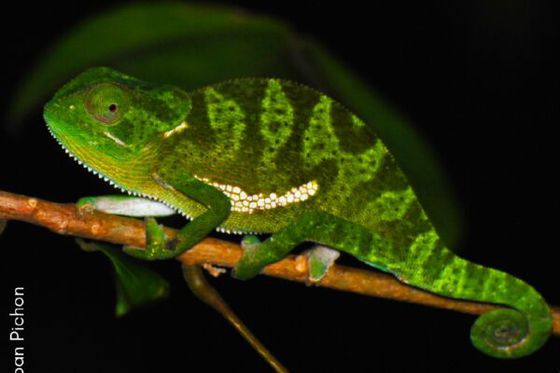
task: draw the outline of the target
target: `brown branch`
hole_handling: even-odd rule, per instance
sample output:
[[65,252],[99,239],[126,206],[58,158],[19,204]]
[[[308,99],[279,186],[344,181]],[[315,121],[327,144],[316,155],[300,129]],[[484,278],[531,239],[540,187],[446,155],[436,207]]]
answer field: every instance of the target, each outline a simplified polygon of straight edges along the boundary
[[[0,191],[0,219],[22,221],[46,227],[57,233],[88,238],[115,243],[142,247],[145,243],[144,224],[141,220],[77,209],[74,204],[60,204]],[[371,296],[392,299],[473,314],[479,314],[498,308],[494,305],[456,300],[442,297],[402,284],[389,275],[335,264],[317,286],[319,286]],[[227,267],[233,267],[243,253],[237,244],[212,238],[207,238],[177,259],[187,264],[210,264]],[[300,257],[290,256],[285,259],[266,267],[262,273],[271,276],[301,282],[307,282],[307,267]],[[553,334],[560,336],[560,307],[551,307],[554,320]],[[173,236],[176,231],[166,227],[168,235]]]

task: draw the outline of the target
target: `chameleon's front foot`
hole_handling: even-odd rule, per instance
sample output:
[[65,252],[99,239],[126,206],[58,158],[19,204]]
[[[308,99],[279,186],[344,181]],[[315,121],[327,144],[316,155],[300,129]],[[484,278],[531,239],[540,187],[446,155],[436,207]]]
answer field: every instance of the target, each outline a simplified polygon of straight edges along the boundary
[[244,251],[243,255],[232,271],[232,276],[237,279],[243,280],[247,280],[252,278],[259,274],[264,267],[257,259],[258,253],[263,251],[259,249],[263,243],[259,239],[259,238],[253,235],[250,235],[243,237],[241,244]]
[[145,218],[146,240],[146,247],[142,248],[130,246],[126,246],[123,248],[124,252],[136,258],[144,260],[161,260],[173,258],[181,253],[181,250],[176,250],[177,239],[167,240],[165,234],[163,226],[158,224],[154,218]]

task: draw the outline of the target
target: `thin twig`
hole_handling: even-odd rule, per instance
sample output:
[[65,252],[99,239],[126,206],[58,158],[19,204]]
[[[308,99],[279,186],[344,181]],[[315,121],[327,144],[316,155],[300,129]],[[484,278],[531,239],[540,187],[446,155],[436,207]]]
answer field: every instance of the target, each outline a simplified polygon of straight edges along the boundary
[[[76,208],[75,204],[60,204],[20,195],[0,191],[0,219],[22,221],[46,227],[57,233],[88,238],[120,244],[141,247],[145,244],[144,222],[140,220],[92,211],[87,212]],[[494,305],[457,300],[441,297],[401,283],[389,275],[340,265],[333,265],[327,274],[317,285],[334,289],[371,296],[392,299],[473,314],[480,314],[499,307]],[[177,259],[186,264],[202,264],[206,263],[226,267],[233,267],[242,254],[242,250],[237,244],[212,238],[207,238]],[[293,281],[308,282],[307,269],[296,256],[290,256],[265,268],[262,274]],[[554,319],[553,334],[560,337],[560,307],[551,307]],[[170,236],[175,235],[175,230],[166,227],[166,233]]]

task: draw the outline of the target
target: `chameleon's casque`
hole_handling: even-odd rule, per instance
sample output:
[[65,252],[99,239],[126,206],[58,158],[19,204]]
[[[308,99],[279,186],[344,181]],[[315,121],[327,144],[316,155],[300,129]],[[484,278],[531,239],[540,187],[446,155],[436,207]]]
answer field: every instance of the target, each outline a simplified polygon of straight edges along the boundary
[[249,278],[257,274],[265,265],[280,259],[302,241],[311,241],[346,252],[371,265],[391,273],[404,282],[444,296],[506,305],[511,308],[489,312],[478,318],[471,331],[471,338],[477,348],[495,357],[507,358],[527,355],[541,347],[550,335],[552,320],[547,304],[531,286],[509,274],[466,261],[446,248],[418,201],[406,178],[381,140],[358,118],[328,96],[296,83],[273,79],[239,79],[210,86],[188,93],[171,86],[150,84],[107,68],[97,68],[86,71],[63,87],[45,107],[45,118],[51,132],[67,151],[83,164],[126,191],[160,201],[194,220],[179,232],[178,240],[161,249],[138,250],[135,255],[150,259],[175,255],[189,248],[214,229],[240,233],[272,233],[271,238],[246,253],[236,268],[236,277]]

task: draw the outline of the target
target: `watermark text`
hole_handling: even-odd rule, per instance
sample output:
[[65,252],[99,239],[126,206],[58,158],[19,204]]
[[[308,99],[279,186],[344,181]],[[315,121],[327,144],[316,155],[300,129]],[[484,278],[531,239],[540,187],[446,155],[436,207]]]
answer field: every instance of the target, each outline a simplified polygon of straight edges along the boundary
[[13,299],[14,306],[13,310],[9,315],[12,320],[12,326],[9,335],[9,341],[13,344],[14,358],[14,373],[24,373],[24,348],[23,344],[24,340],[24,287],[16,287],[14,290],[14,301]]

